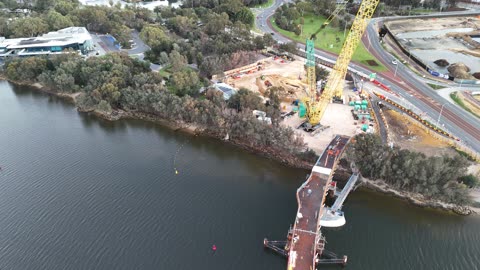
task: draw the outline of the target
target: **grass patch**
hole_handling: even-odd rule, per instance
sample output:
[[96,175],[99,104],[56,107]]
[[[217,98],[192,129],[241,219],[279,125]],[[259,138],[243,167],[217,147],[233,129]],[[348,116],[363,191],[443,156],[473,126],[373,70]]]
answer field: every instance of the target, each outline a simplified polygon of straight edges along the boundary
[[444,86],[440,86],[435,84],[427,83],[427,85],[429,85],[432,89],[437,90],[445,88]]
[[274,2],[274,0],[268,0],[268,1],[262,4],[258,4],[252,7],[255,8],[266,8],[272,6]]
[[[328,51],[339,55],[345,39],[343,30],[329,26],[328,26],[320,32],[317,36],[315,43],[316,48]],[[317,16],[310,14],[304,16],[304,23],[302,35],[297,36],[292,32],[281,29],[275,22],[273,17],[270,18],[270,21],[275,30],[295,41],[305,43],[306,39],[310,37],[322,24],[327,19],[322,16]],[[374,56],[369,53],[361,42],[360,42],[352,58],[353,61],[361,63],[378,72],[386,71],[387,70]],[[378,64],[375,66],[368,63],[369,60],[375,61]],[[346,34],[348,34],[348,30],[347,28]]]
[[459,155],[465,157],[467,160],[471,161],[475,161],[475,160],[472,156],[465,152],[454,147],[452,147]]
[[158,71],[159,74],[164,78],[169,78],[172,73],[171,71],[171,67],[172,66],[168,65]]
[[471,109],[466,106],[461,98],[457,96],[457,92],[452,92],[454,93],[450,93],[450,98],[458,105],[468,112],[477,117],[480,118],[480,115],[477,114],[471,110]]
[[480,202],[476,201],[475,201],[471,203],[472,206],[478,208],[480,208]]

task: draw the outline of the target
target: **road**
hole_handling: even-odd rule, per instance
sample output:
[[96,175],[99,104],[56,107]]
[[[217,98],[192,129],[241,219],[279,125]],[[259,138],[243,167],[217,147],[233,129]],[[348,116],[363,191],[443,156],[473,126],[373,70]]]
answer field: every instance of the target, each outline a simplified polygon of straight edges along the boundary
[[[372,20],[367,29],[364,41],[370,42],[369,49],[385,66],[392,71],[377,74],[377,80],[391,88],[391,90],[397,93],[408,102],[424,111],[426,116],[428,116],[432,119],[438,119],[441,111],[441,124],[464,144],[474,150],[480,153],[480,121],[470,114],[454,104],[450,104],[447,100],[440,96],[426,84],[425,79],[414,73],[400,62],[396,68],[391,62],[393,56],[383,50],[378,37],[378,32],[375,25],[386,18],[376,18]],[[275,3],[269,7],[258,11],[256,19],[256,24],[257,28],[266,33],[273,33],[272,37],[279,42],[290,42],[290,39],[275,32],[269,22],[269,18],[280,5],[289,2],[284,0],[275,0]],[[365,67],[354,63],[350,63],[349,70],[369,74],[373,72]],[[316,48],[315,54],[334,62],[337,56]],[[471,12],[454,12],[447,15],[460,15],[471,14]],[[300,43],[296,43],[298,48],[303,49],[304,45]],[[439,16],[446,16],[442,12]],[[393,70],[397,69],[395,76]]]

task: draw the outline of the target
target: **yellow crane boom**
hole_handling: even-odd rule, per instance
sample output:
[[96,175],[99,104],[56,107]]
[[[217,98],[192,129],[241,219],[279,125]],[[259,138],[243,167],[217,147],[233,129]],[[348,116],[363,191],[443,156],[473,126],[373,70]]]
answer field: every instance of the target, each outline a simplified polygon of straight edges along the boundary
[[[339,99],[343,99],[343,93],[344,81],[347,71],[348,65],[364,33],[369,22],[373,15],[380,0],[363,0],[360,6],[347,37],[343,45],[342,49],[332,70],[329,75],[323,92],[318,102],[312,100],[311,96],[307,106],[307,110],[308,122],[313,126],[319,124],[325,112],[326,108],[333,98]],[[307,78],[314,78],[315,69],[307,68],[307,74]],[[314,89],[310,89],[309,94],[316,93],[316,88]],[[313,72],[313,74],[308,74]]]

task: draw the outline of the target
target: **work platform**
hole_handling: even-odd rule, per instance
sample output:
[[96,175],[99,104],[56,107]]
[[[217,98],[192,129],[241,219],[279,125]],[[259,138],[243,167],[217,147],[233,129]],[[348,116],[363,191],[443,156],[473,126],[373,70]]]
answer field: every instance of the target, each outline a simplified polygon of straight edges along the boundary
[[320,220],[325,210],[324,205],[327,192],[329,188],[332,177],[339,158],[343,152],[350,138],[346,136],[337,135],[329,144],[315,164],[309,177],[298,189],[296,194],[298,205],[298,209],[293,228],[290,228],[287,237],[287,241],[272,241],[264,240],[264,245],[279,253],[288,257],[288,270],[308,270],[315,269],[318,264],[346,264],[346,256],[339,258],[333,253],[324,250],[325,246],[325,239],[321,232]]

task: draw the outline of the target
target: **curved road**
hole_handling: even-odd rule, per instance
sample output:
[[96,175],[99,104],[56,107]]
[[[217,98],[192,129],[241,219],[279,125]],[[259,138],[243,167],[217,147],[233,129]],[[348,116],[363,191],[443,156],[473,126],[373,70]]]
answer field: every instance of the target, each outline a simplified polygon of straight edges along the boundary
[[[391,64],[391,60],[395,58],[383,50],[378,38],[378,32],[376,28],[376,24],[385,18],[376,18],[371,21],[368,27],[362,41],[371,42],[370,48],[370,52],[390,70],[397,68],[396,76],[394,76],[394,72],[390,71],[378,74],[376,79],[386,85],[391,89],[413,105],[423,110],[429,116],[433,119],[438,119],[442,111],[440,125],[444,125],[447,130],[462,141],[462,143],[474,150],[480,153],[480,120],[476,118],[456,105],[452,104],[439,95],[425,83],[425,79],[420,77],[401,63],[398,63],[398,68]],[[262,31],[266,33],[273,33],[272,37],[279,42],[290,42],[290,39],[275,32],[269,22],[269,18],[277,8],[285,3],[292,2],[287,0],[275,0],[274,4],[268,8],[257,10],[261,12],[256,16],[256,26]],[[372,71],[361,65],[351,62],[348,69],[366,74],[372,73]],[[336,59],[336,55],[315,48],[316,55],[334,62]],[[447,15],[464,15],[472,12],[454,12]],[[300,43],[296,43],[298,48],[303,49],[304,45]]]

